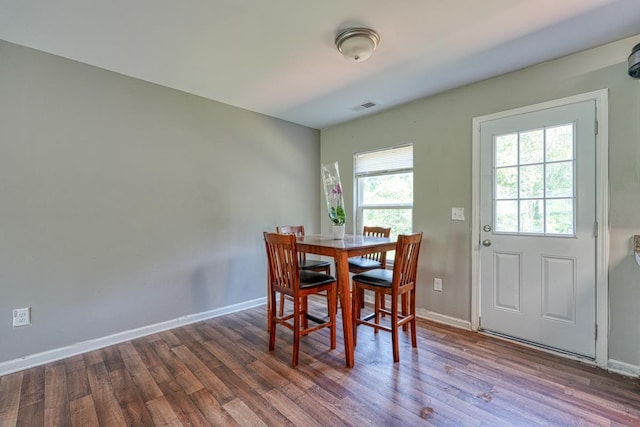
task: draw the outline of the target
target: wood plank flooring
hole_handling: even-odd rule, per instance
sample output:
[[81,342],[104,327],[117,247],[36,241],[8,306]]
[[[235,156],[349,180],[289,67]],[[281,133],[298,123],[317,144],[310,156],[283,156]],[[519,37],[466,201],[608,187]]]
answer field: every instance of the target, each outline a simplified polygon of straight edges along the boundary
[[[278,330],[278,341],[274,352],[268,352],[268,334],[265,328],[265,307],[259,307],[134,340],[38,367],[0,377],[0,426],[183,426],[341,426],[345,425],[398,426],[432,425],[437,426],[640,426],[640,385],[638,381],[583,364],[479,334],[427,322],[418,322],[418,348],[412,350],[408,334],[401,334],[400,363],[393,364],[390,334],[381,332],[376,335],[371,328],[359,327],[355,368],[344,368],[343,342],[330,352],[328,330],[319,331],[302,339],[299,367],[291,368],[291,332],[283,328]],[[327,309],[318,306],[319,314]]]

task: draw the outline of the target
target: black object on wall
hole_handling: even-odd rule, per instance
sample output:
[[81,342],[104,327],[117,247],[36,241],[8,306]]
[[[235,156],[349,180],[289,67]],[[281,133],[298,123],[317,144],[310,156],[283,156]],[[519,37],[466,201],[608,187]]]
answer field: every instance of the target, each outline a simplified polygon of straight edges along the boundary
[[640,43],[634,46],[628,60],[628,73],[631,77],[636,79],[640,79]]

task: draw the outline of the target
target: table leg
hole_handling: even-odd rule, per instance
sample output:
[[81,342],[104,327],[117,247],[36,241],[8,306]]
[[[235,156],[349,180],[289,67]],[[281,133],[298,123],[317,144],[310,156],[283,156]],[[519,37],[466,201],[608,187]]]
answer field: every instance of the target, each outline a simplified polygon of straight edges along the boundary
[[353,319],[351,293],[351,286],[349,274],[348,259],[347,252],[339,252],[336,257],[335,262],[340,301],[342,313],[343,330],[345,346],[345,350],[346,366],[350,368],[354,366],[354,351],[353,328]]

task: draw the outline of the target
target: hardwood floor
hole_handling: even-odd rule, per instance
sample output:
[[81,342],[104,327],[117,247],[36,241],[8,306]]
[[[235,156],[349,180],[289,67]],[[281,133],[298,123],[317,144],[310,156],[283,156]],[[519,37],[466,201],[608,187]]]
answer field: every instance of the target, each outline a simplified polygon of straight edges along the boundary
[[275,352],[268,352],[268,334],[265,328],[265,306],[160,333],[9,375],[0,378],[0,426],[119,426],[124,425],[281,426],[401,425],[500,426],[572,425],[597,426],[640,426],[640,387],[638,380],[617,375],[579,363],[489,337],[428,322],[418,322],[418,349],[411,349],[409,334],[401,334],[399,364],[393,364],[390,334],[381,332],[375,336],[371,328],[359,327],[355,368],[344,368],[344,354],[339,341],[337,350],[330,351],[328,330],[319,331],[302,339],[299,367],[291,368],[291,331],[280,328]]

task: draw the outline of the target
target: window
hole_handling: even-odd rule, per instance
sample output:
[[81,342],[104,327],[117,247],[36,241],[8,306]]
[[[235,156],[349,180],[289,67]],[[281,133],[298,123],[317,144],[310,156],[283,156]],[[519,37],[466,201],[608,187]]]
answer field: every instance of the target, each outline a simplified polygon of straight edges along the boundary
[[411,144],[377,151],[364,153],[356,153],[354,157],[354,170],[357,199],[356,204],[356,229],[361,230],[365,225],[370,226],[391,227],[391,233],[394,238],[399,234],[407,234],[412,232],[413,188],[413,148]]
[[494,140],[494,184],[495,204],[494,229],[497,233],[575,236],[575,177],[574,122],[562,125],[518,132],[496,136]]

